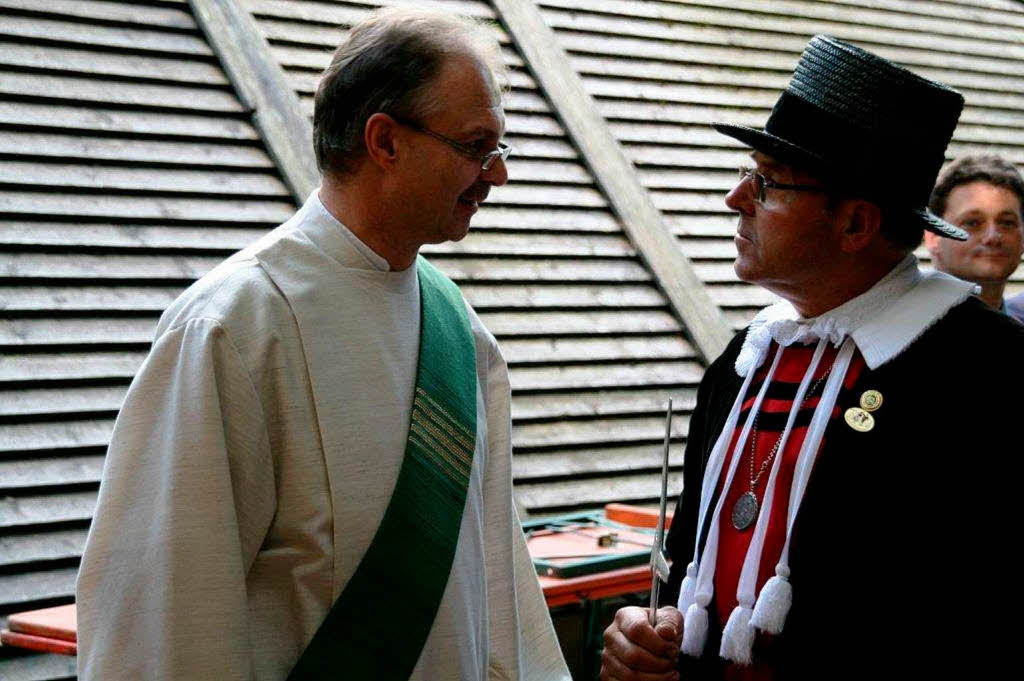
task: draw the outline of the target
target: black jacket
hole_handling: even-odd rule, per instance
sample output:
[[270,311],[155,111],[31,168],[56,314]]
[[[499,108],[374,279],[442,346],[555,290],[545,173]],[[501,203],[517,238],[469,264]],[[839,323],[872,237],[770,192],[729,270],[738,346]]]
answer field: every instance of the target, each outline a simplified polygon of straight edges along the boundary
[[[760,636],[754,657],[771,662],[777,680],[812,678],[920,678],[962,670],[971,678],[988,678],[988,670],[1013,669],[1021,618],[1020,571],[1016,561],[1024,508],[1020,434],[1024,391],[1024,327],[972,298],[949,311],[900,354],[874,371],[865,368],[853,389],[839,394],[839,418],[830,422],[793,531],[790,560],[794,597],[784,632],[766,646]],[[684,487],[667,540],[673,571],[661,603],[674,605],[685,568],[692,555],[703,469],[742,382],[733,367],[745,335],[741,332],[709,368],[702,381],[689,431],[684,464]],[[712,604],[708,645],[700,662],[681,654],[682,679],[721,679],[722,669],[718,654],[721,627]],[[871,388],[884,395],[872,430],[864,434],[848,427],[841,414]]]

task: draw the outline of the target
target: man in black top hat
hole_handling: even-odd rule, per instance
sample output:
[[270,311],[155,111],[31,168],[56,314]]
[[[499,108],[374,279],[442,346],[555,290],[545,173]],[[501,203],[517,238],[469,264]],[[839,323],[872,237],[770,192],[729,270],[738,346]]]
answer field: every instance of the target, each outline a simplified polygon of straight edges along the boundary
[[[762,131],[732,124],[714,127],[754,149],[726,203],[738,213],[736,272],[740,279],[766,287],[783,299],[763,310],[708,369],[701,384],[687,440],[683,489],[667,541],[673,569],[653,629],[643,608],[623,608],[606,631],[601,679],[667,679],[920,678],[969,670],[974,678],[1001,667],[1014,625],[1003,626],[1002,543],[988,538],[1014,518],[1019,467],[1011,418],[1019,400],[977,398],[1024,387],[1024,368],[1003,361],[1024,343],[1024,329],[971,296],[972,286],[942,273],[921,273],[913,254],[925,229],[947,239],[964,240],[966,233],[927,211],[927,201],[964,102],[961,94],[838,39],[819,35],[811,40]],[[987,352],[958,364],[956,357],[981,341]]]

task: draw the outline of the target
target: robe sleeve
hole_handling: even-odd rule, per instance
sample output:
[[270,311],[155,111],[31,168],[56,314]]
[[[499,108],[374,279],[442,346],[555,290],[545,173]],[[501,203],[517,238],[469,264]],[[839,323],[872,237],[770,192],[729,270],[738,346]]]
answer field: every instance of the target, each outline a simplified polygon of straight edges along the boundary
[[220,322],[199,317],[162,333],[129,390],[117,420],[105,463],[97,506],[78,576],[79,678],[83,681],[115,679],[249,679],[253,676],[249,641],[246,578],[275,511],[274,469],[260,399],[237,348]]
[[[488,562],[495,561],[488,569],[491,626],[489,678],[504,681],[571,681],[526,543],[522,528],[512,498],[511,469],[511,396],[507,367],[496,345],[492,341],[490,349],[486,399],[488,431],[488,471],[500,471],[500,476],[489,472],[488,494],[501,493],[503,501],[501,511],[505,521],[500,524],[504,531],[501,541],[487,546]],[[500,492],[493,483],[495,477],[502,479]],[[512,573],[511,584],[503,583],[510,568]]]

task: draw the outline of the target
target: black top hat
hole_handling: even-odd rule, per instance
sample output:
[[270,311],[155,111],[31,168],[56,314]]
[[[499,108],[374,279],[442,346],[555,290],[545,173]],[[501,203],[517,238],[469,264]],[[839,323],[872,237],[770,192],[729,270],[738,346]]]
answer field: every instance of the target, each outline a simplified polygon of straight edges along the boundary
[[885,59],[830,36],[817,35],[807,44],[788,86],[775,105],[763,131],[744,126],[715,123],[714,128],[771,157],[818,176],[847,193],[872,200],[908,223],[957,240],[967,239],[967,233],[937,217],[927,209],[928,200],[964,103],[964,97],[953,89],[921,77]]

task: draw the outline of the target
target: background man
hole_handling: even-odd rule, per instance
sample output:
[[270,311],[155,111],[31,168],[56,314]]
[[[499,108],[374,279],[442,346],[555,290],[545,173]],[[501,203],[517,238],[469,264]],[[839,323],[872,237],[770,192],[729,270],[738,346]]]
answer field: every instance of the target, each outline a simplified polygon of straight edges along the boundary
[[[1016,391],[1024,382],[1024,368],[1004,361],[1024,343],[1024,329],[971,296],[972,285],[937,272],[922,275],[912,254],[926,229],[957,240],[967,235],[924,209],[963,104],[960,94],[842,41],[819,35],[810,42],[763,130],[721,124],[714,127],[753,148],[753,168],[744,169],[725,203],[738,212],[736,273],[741,279],[763,285],[785,299],[763,310],[706,371],[688,432],[683,489],[668,540],[673,572],[653,629],[641,608],[624,608],[605,633],[602,679],[694,679],[917,678],[964,673],[986,677],[1003,662],[991,652],[1010,649],[1013,630],[992,630],[1005,596],[1005,558],[981,529],[1011,512],[1015,496],[1005,474],[1015,479],[1021,465],[996,453],[1016,443],[1014,399],[977,400],[993,392],[992,380]],[[981,341],[985,350],[960,363],[956,357]]]
[[461,239],[490,188],[506,183],[504,121],[494,70],[501,68],[500,51],[487,30],[444,14],[405,9],[381,12],[352,29],[325,73],[315,98],[314,143],[324,182],[291,220],[218,267],[181,296],[162,316],[152,352],[132,385],[117,421],[78,582],[80,678],[84,679],[562,679],[568,677],[512,504],[508,375],[497,346],[453,284],[416,256],[421,245]]
[[968,238],[963,242],[955,242],[927,232],[925,242],[937,269],[981,286],[979,298],[992,308],[1006,312],[1024,322],[1024,310],[1009,310],[1003,298],[1007,280],[1019,266],[1024,248],[1024,219],[1021,214],[1024,203],[1024,180],[1015,166],[998,156],[968,156],[955,160],[944,169],[932,193],[929,206],[932,212],[967,232]]

